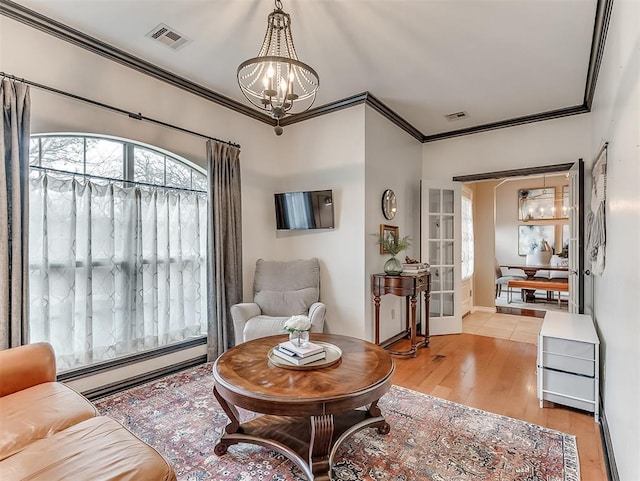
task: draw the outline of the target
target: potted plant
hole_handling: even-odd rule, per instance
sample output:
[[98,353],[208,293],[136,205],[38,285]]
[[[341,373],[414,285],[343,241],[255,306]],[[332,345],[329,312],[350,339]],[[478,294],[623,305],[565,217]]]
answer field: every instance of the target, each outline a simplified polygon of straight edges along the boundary
[[384,263],[384,272],[389,275],[398,275],[402,273],[402,263],[394,256],[407,249],[411,246],[411,240],[410,236],[400,237],[396,232],[387,232],[384,234],[372,234],[377,236],[377,242],[382,248],[383,252],[391,254],[391,257]]

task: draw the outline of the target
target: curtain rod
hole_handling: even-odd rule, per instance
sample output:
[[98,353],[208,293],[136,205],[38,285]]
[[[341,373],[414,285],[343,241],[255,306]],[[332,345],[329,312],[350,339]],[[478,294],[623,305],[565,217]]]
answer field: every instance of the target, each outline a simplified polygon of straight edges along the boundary
[[0,72],[0,77],[12,79],[40,89],[48,91],[93,105],[125,115],[133,119],[146,121],[158,125],[210,140],[220,142],[240,149],[240,145],[232,142],[219,139],[213,137],[152,118],[144,116],[140,113],[135,113],[116,107],[80,96],[42,84],[21,78],[15,76],[4,72]]
[[107,181],[114,184],[116,182],[126,184],[132,184],[137,186],[158,188],[200,194],[206,194],[207,192],[201,190],[170,186],[154,184],[131,180],[111,178],[97,175],[78,172],[71,172],[53,168],[34,165],[30,165],[29,168],[34,170],[38,170],[47,173],[52,173],[67,176],[76,176],[91,179],[95,179]]

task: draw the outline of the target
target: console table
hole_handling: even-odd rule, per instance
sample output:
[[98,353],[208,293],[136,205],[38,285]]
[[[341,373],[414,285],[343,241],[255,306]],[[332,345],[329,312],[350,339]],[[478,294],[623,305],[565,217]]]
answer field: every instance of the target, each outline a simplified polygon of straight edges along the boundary
[[597,423],[599,416],[599,341],[591,316],[583,314],[547,311],[539,334],[538,345],[538,395],[540,407],[544,407],[544,401],[549,401],[592,412]]
[[[393,355],[416,357],[418,348],[429,346],[429,304],[431,284],[431,278],[429,272],[418,275],[396,275],[376,274],[372,275],[372,289],[375,311],[375,343],[386,349],[398,340],[407,337],[411,340],[410,348],[405,351],[398,351],[388,350]],[[381,295],[390,294],[406,298],[405,316],[406,324],[403,332],[385,341],[380,344],[380,303]],[[425,326],[425,335],[417,334],[416,310],[417,302],[420,292],[424,292],[425,308],[424,322]],[[418,338],[423,338],[419,342]]]

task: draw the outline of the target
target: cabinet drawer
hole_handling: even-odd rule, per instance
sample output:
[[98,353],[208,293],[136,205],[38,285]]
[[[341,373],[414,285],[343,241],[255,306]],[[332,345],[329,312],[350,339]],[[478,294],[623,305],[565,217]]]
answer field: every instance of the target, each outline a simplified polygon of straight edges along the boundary
[[593,360],[583,359],[545,352],[543,354],[543,363],[542,367],[555,369],[571,373],[579,374],[593,377],[595,374],[595,363]]
[[583,399],[589,401],[595,401],[595,379],[591,378],[542,369],[543,380],[542,385],[543,391],[550,391],[562,395]]
[[571,340],[543,336],[543,351],[551,353],[561,354],[593,360],[595,355],[595,349],[594,344]]

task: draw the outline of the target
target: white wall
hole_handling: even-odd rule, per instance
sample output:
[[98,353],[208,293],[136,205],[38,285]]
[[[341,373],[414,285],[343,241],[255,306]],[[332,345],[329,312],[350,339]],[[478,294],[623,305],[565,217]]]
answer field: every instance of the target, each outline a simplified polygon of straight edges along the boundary
[[[421,153],[421,144],[373,110],[362,105],[285,127],[284,135],[278,139],[278,168],[274,170],[273,192],[264,192],[265,201],[273,205],[272,193],[278,191],[333,189],[336,229],[316,231],[275,231],[275,214],[270,214],[267,228],[247,228],[243,237],[259,237],[265,241],[266,247],[256,245],[252,252],[245,251],[245,298],[251,295],[252,266],[257,258],[267,255],[280,259],[318,257],[321,262],[321,299],[327,306],[326,331],[373,340],[373,325],[370,275],[381,271],[386,256],[381,258],[375,238],[369,235],[379,231],[379,224],[384,223],[400,226],[400,233],[417,239],[418,204],[417,200]],[[404,307],[400,308],[400,299],[384,299],[381,318],[389,320],[394,309],[395,323],[383,326],[381,338],[400,332]],[[398,214],[392,222],[383,218],[381,210],[381,195],[386,188],[393,188],[398,200]]]
[[474,282],[474,307],[483,310],[495,310],[495,260],[497,256],[494,255],[495,249],[495,187],[502,181],[496,180],[473,183],[474,193]]
[[[399,226],[399,236],[411,235],[412,245],[410,249],[399,254],[398,258],[403,262],[406,255],[419,259],[420,235],[420,207],[419,203],[421,163],[421,143],[371,108],[366,108],[366,130],[365,153],[366,162],[364,210],[364,225],[363,240],[365,267],[362,273],[364,285],[364,317],[366,324],[365,337],[370,340],[374,340],[374,312],[371,290],[371,274],[382,273],[384,263],[390,256],[386,254],[382,256],[375,237],[370,234],[379,233],[380,224]],[[400,332],[404,328],[405,300],[395,296],[387,295],[382,297],[380,311],[380,341],[385,340]],[[385,189],[393,189],[397,200],[397,213],[393,220],[384,219],[381,207],[381,199]]]
[[580,158],[587,160],[590,156],[590,121],[589,114],[579,115],[529,124],[423,144],[423,178],[435,180],[451,180],[454,176],[484,173],[504,170],[574,162]]
[[[276,155],[270,166],[272,185],[260,193],[260,197],[253,200],[253,204],[267,204],[266,224],[245,226],[242,237],[253,245],[250,249],[244,249],[245,279],[245,299],[252,298],[252,279],[255,260],[261,257],[282,260],[318,257],[321,264],[321,300],[327,305],[326,332],[363,337],[364,329],[362,306],[365,287],[362,276],[364,269],[363,247],[364,191],[364,106],[343,110],[308,121],[287,126],[282,136],[276,139]],[[335,229],[325,230],[276,231],[273,193],[278,192],[333,189]]]
[[638,448],[640,441],[640,326],[640,176],[640,3],[634,0],[628,1],[620,0],[615,2],[592,110],[591,158],[595,158],[603,142],[609,142],[607,170],[608,174],[606,220],[606,263],[603,276],[594,278],[594,316],[599,330],[602,350],[602,370],[601,379],[603,403],[614,449],[620,480],[636,480],[640,475],[638,464]]

